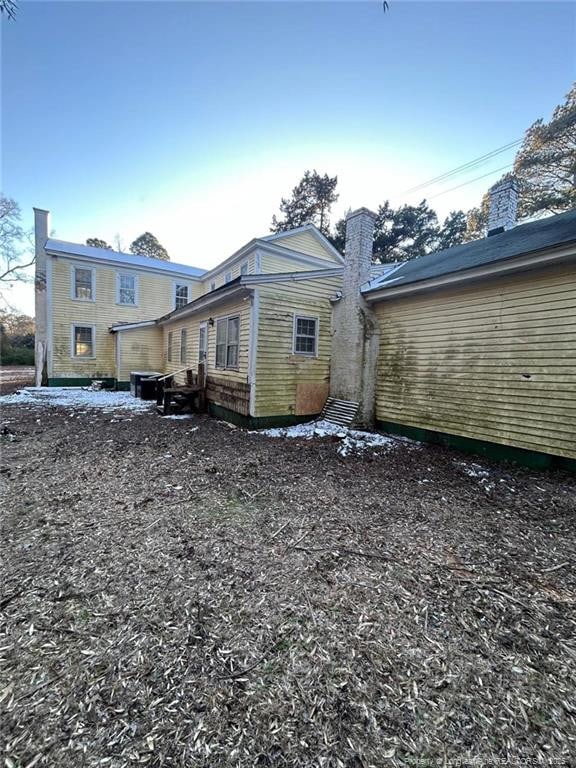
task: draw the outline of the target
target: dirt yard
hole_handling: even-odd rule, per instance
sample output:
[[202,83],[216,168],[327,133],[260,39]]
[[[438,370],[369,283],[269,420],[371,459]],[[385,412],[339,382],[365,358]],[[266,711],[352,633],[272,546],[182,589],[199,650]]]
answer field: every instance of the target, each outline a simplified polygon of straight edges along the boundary
[[9,768],[148,765],[189,767],[274,766],[365,768],[419,765],[572,765],[576,749],[576,479],[567,475],[530,472],[482,462],[445,450],[403,442],[343,457],[337,453],[337,438],[287,440],[248,433],[206,418],[172,420],[126,411],[4,405],[0,481],[3,489],[0,718],[4,763]]
[[0,366],[0,395],[9,394],[15,392],[21,388],[32,385],[34,381],[35,372],[33,367],[23,366]]

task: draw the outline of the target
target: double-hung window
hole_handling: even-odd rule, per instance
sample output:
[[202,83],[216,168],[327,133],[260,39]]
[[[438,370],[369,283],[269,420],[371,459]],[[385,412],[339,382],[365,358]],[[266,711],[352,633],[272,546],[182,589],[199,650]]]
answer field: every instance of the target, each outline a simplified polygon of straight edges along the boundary
[[185,306],[189,301],[189,289],[188,285],[175,283],[175,309],[179,309]]
[[204,362],[207,357],[207,323],[202,323],[199,328],[199,354],[198,358],[199,362]]
[[167,342],[167,358],[168,362],[172,362],[173,348],[173,333],[171,330],[169,333],[168,331]]
[[117,304],[136,306],[137,302],[137,291],[136,276],[128,273],[118,273],[117,278]]
[[239,317],[236,316],[217,320],[216,327],[216,367],[226,369],[238,369],[239,329]]
[[248,274],[249,264],[248,266],[248,261],[246,261],[242,263],[240,270],[240,274],[242,275],[246,275]]
[[181,331],[180,346],[180,362],[186,365],[187,355],[187,331],[184,327]]
[[318,319],[314,317],[306,317],[296,315],[294,318],[294,341],[293,348],[294,354],[312,356],[316,356],[317,352]]
[[73,298],[78,300],[93,301],[94,299],[94,269],[87,267],[73,267],[73,277],[72,294]]
[[233,272],[229,271],[225,273],[225,283],[228,283],[232,281],[232,273]]
[[95,352],[94,326],[75,325],[72,326],[72,357],[81,358],[91,358],[95,357],[94,350]]

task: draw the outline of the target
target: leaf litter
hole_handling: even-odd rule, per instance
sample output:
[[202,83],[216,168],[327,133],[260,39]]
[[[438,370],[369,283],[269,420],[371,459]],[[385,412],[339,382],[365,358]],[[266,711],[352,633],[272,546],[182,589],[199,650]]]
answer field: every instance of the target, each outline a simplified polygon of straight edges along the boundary
[[0,655],[0,714],[5,766],[272,766],[361,768],[470,760],[485,764],[528,760],[567,766],[576,751],[576,568],[576,480],[568,475],[489,465],[491,491],[457,465],[459,455],[442,448],[399,444],[386,452],[339,455],[329,440],[269,440],[203,417],[168,422],[151,413],[120,420],[102,408],[96,420],[91,406],[71,419],[69,407],[13,404],[2,407],[16,440],[3,445],[0,475],[3,496]]

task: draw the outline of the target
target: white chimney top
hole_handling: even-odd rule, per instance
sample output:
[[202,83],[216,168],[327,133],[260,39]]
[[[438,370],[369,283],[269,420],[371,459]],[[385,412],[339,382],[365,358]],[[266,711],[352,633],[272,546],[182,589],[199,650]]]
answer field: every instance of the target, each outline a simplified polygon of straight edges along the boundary
[[515,178],[509,178],[495,184],[489,191],[489,199],[490,197],[487,231],[488,236],[498,234],[514,227],[516,222],[518,199],[518,187]]

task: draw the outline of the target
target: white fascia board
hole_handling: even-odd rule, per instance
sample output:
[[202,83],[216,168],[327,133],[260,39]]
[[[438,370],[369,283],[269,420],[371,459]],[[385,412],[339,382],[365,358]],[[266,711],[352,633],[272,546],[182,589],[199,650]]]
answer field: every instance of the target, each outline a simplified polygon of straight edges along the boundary
[[416,293],[437,288],[461,284],[487,278],[502,276],[518,272],[527,272],[543,267],[576,259],[576,251],[574,245],[568,248],[563,248],[538,254],[531,254],[491,263],[478,267],[422,280],[418,282],[388,287],[384,285],[378,290],[364,294],[365,300],[370,303]]
[[154,320],[149,320],[145,321],[139,321],[132,323],[119,324],[111,327],[109,329],[110,332],[119,332],[142,328],[156,325],[158,321]]
[[230,265],[236,260],[242,258],[247,258],[250,254],[257,246],[259,241],[256,239],[252,239],[231,255],[211,269],[203,274],[201,279],[205,281]]
[[222,289],[211,292],[195,300],[184,307],[159,318],[155,322],[159,325],[164,325],[168,323],[177,321],[194,314],[209,307],[223,303],[233,297],[245,295],[251,292],[249,288],[237,283],[226,290]]
[[383,274],[373,278],[369,281],[363,284],[360,289],[362,293],[373,290],[384,282],[392,282],[402,278],[398,277],[391,279],[391,275],[403,266],[407,262],[401,262],[390,266],[392,267]]
[[273,241],[284,237],[298,234],[302,232],[309,232],[314,236],[317,241],[325,247],[342,263],[345,261],[342,255],[314,224],[309,223],[299,227],[270,235],[263,238],[262,239],[266,241]]
[[109,259],[76,253],[53,249],[46,249],[46,253],[53,258],[63,258],[75,261],[89,262],[94,267],[101,265],[118,269],[130,269],[139,272],[148,272],[168,277],[182,277],[195,282],[202,282],[204,278],[204,274],[196,276],[184,271],[162,269],[161,267],[155,267],[151,265],[135,264],[131,262],[118,259]]
[[258,289],[254,289],[251,298],[250,330],[249,341],[248,378],[248,383],[250,384],[249,403],[249,416],[255,416],[256,391],[257,377],[256,373],[259,329],[259,318],[260,310]]
[[297,281],[301,281],[319,279],[342,276],[343,272],[342,266],[329,269],[291,272],[285,273],[266,273],[255,275],[242,276],[241,285],[254,285],[278,282]]
[[254,250],[257,253],[266,253],[281,256],[297,262],[320,267],[326,263],[330,263],[328,259],[324,259],[307,254],[282,246],[271,243],[264,239],[253,239],[229,257],[220,263],[215,267],[202,275],[202,281],[205,281],[234,263],[239,260],[248,258]]

